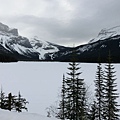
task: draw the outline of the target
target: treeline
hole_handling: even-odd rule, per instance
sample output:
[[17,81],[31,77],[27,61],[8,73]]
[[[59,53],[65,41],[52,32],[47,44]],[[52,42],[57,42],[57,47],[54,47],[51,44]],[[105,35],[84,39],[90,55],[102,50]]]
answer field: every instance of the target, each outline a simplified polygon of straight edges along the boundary
[[[1,50],[0,50],[0,62],[18,62],[18,60],[15,57],[13,57],[13,55],[9,53],[9,54],[3,53],[1,52]],[[10,54],[10,55],[9,55]]]
[[26,106],[27,103],[28,105],[28,101],[24,98],[22,96],[20,92],[19,92],[17,96],[16,95],[12,95],[12,93],[9,93],[6,97],[5,94],[1,88],[0,97],[0,108],[6,110],[13,111],[11,110],[18,112],[22,112],[22,110],[26,110],[27,111],[28,110]]
[[[80,78],[80,76],[82,73],[83,72],[79,72],[80,68],[78,63],[75,62],[69,63],[69,68],[68,66],[69,73],[68,71],[67,76],[66,78],[64,74],[63,77],[63,79],[61,93],[61,99],[59,103],[59,106],[55,112],[54,110],[56,117],[62,120],[120,120],[120,118],[119,111],[120,111],[117,99],[119,96],[119,94],[117,92],[117,88],[116,77],[115,73],[116,73],[114,65],[112,63],[111,58],[109,53],[107,64],[106,62],[105,66],[103,71],[102,65],[100,62],[100,58],[97,67],[95,79],[94,81],[95,85],[95,97],[93,103],[90,104],[89,101],[89,96],[87,95],[88,89],[85,84],[84,79]],[[51,112],[53,112],[53,110],[49,109],[48,113],[48,117],[50,117]],[[89,68],[88,68],[89,70],[91,69]]]

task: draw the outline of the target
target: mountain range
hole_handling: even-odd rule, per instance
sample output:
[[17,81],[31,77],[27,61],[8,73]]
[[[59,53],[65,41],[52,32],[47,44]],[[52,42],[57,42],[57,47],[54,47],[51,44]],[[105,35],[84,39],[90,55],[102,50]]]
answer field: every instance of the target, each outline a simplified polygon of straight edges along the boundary
[[55,44],[47,41],[43,41],[36,37],[29,39],[26,37],[20,36],[17,29],[13,28],[8,28],[10,27],[2,23],[0,23],[0,62],[7,62],[26,61],[54,61],[65,62],[69,62],[73,61],[80,62],[96,63],[98,62],[98,58],[100,58],[100,61],[104,63],[107,62],[107,57],[109,53],[111,54],[112,62],[115,63],[120,63],[120,26],[118,26],[108,29],[103,29],[99,32],[98,36],[91,40],[86,44],[80,45],[76,47],[67,47]]

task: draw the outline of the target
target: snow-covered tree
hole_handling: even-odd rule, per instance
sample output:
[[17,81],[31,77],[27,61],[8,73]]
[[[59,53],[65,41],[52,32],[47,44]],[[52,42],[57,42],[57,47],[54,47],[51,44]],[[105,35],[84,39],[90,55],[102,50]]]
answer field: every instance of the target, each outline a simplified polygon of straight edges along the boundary
[[89,120],[98,120],[98,111],[97,110],[98,106],[96,102],[95,100],[91,106],[89,117]]

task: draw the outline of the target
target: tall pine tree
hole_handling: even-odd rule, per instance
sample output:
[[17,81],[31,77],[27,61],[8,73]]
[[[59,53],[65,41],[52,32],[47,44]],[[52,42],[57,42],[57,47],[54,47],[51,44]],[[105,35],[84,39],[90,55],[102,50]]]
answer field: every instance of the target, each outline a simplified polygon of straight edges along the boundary
[[117,91],[117,87],[116,89],[117,85],[116,80],[115,75],[116,77],[115,73],[116,71],[114,70],[115,68],[113,64],[111,62],[111,56],[109,52],[108,61],[108,62],[105,66],[105,79],[104,77],[105,81],[105,102],[104,106],[105,104],[105,107],[104,116],[105,114],[104,119],[107,120],[119,120],[119,115],[118,113],[120,110],[118,107],[118,105],[117,98],[119,97]]
[[104,119],[103,118],[103,112],[104,98],[104,86],[105,88],[104,83],[104,74],[102,68],[101,63],[98,63],[96,75],[96,78],[94,82],[95,82],[95,89],[96,103],[97,104],[96,113],[95,119],[100,120]]
[[79,72],[80,67],[78,65],[80,64],[73,62],[71,63],[69,63],[69,67],[68,68],[69,72],[68,73],[67,72],[68,76],[66,79],[66,85],[67,83],[66,92],[66,107],[67,111],[66,118],[72,120],[86,120],[86,112],[87,114],[86,109],[86,90],[84,82],[84,79],[80,79],[79,77],[81,73],[82,72]]
[[62,87],[61,94],[61,100],[59,106],[58,110],[59,108],[58,116],[57,117],[63,120],[65,120],[66,109],[65,105],[66,101],[65,100],[66,94],[66,90],[65,86],[66,88],[65,81],[65,75],[63,75]]

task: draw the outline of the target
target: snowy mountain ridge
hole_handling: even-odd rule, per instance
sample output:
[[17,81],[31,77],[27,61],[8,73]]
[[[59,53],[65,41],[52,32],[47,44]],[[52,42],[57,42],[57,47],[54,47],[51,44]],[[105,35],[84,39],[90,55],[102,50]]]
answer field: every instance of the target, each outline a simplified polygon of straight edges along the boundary
[[[103,61],[104,63],[106,57],[108,53],[108,51],[117,51],[114,53],[115,62],[120,62],[120,57],[118,60],[118,55],[120,47],[120,26],[118,26],[108,29],[102,29],[98,35],[97,37],[92,40],[87,44],[84,44],[73,48],[69,47],[67,47],[55,44],[47,41],[43,41],[37,37],[32,37],[34,38],[29,39],[18,34],[18,30],[13,28],[14,29],[9,28],[8,26],[1,23],[0,24],[0,61],[45,61],[62,61],[66,62],[73,61],[73,53],[77,55],[76,56],[75,60],[79,62],[96,62],[97,58],[98,58],[98,54],[101,54],[102,58],[104,58]],[[116,58],[117,56],[117,60]]]
[[10,28],[6,25],[5,25],[0,22],[0,33],[2,30],[2,33],[6,33],[7,35],[7,33],[13,35],[18,36],[18,30],[14,28]]
[[39,38],[35,37],[29,40],[28,38],[24,37],[18,35],[18,30],[16,29],[12,29],[8,27],[8,26],[1,23],[0,24],[0,45],[5,49],[12,53],[18,54],[17,55],[19,59],[22,55],[23,56],[25,60],[26,59],[34,57],[33,59],[38,60],[44,60],[46,55],[49,54],[49,55],[55,52],[59,51],[58,47],[57,47],[53,44],[49,42],[41,41]]
[[108,29],[103,29],[99,32],[98,36],[90,41],[89,43],[92,43],[100,40],[104,40],[109,38],[112,37],[119,35],[120,35],[120,26],[116,26]]

